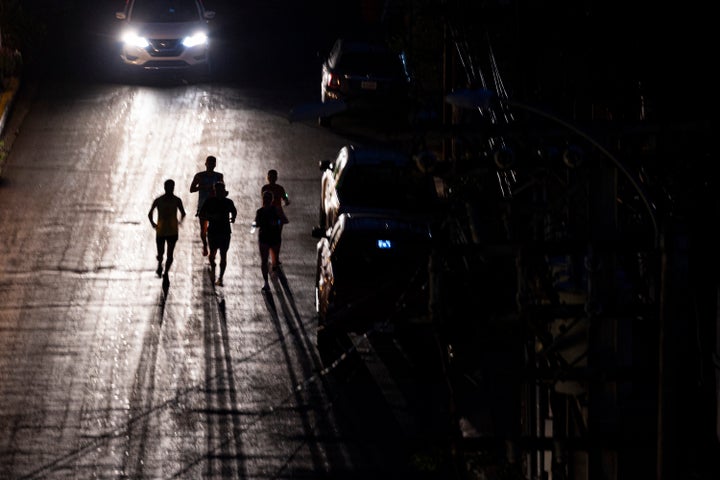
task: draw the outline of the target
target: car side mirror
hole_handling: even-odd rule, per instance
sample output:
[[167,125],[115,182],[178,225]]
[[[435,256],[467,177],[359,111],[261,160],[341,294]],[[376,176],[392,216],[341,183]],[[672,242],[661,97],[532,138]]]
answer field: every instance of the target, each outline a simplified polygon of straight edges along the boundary
[[326,236],[326,232],[323,228],[319,226],[315,226],[312,230],[312,237],[318,239],[323,238]]
[[121,20],[126,20],[126,16],[125,12],[116,12],[115,15],[116,19]]
[[332,168],[332,162],[329,160],[323,160],[319,162],[319,169],[322,171],[324,171]]

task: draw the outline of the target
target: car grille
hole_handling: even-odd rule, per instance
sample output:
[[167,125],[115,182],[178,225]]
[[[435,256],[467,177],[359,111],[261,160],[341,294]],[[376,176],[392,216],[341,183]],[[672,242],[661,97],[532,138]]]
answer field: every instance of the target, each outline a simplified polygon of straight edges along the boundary
[[149,61],[144,64],[143,67],[148,70],[153,69],[175,69],[186,68],[190,66],[187,62],[180,60],[169,60],[167,61]]
[[147,49],[150,56],[157,57],[173,57],[181,55],[183,51],[183,46],[180,39],[155,39],[150,41],[150,48]]
[[396,86],[391,82],[383,79],[351,78],[349,81],[349,91],[366,95],[377,94],[386,94],[391,92]]

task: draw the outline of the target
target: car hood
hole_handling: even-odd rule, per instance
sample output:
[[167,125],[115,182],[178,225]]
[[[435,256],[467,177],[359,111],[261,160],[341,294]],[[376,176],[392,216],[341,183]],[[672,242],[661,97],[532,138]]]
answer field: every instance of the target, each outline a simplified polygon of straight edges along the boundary
[[151,38],[178,38],[186,36],[200,30],[206,29],[206,23],[201,20],[196,22],[168,23],[145,23],[129,22],[128,26],[136,30],[139,35]]
[[424,224],[430,223],[433,219],[433,214],[429,212],[411,212],[399,209],[375,208],[371,208],[363,206],[342,205],[338,211],[338,215],[345,213],[352,215],[368,216],[380,218],[396,219],[415,223]]

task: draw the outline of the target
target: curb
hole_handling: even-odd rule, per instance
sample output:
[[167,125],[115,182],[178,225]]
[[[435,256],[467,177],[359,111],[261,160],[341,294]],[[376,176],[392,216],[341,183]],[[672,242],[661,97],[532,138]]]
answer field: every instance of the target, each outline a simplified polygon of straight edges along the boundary
[[2,175],[2,171],[13,142],[17,134],[16,132],[6,133],[6,124],[10,116],[15,99],[20,88],[20,77],[11,77],[8,86],[0,95],[0,175]]
[[0,116],[0,132],[3,132],[6,120],[9,115],[9,111],[12,105],[13,100],[19,88],[19,84],[20,82],[18,77],[11,77],[9,80],[9,84],[6,89],[5,88],[0,96],[0,111],[2,112]]

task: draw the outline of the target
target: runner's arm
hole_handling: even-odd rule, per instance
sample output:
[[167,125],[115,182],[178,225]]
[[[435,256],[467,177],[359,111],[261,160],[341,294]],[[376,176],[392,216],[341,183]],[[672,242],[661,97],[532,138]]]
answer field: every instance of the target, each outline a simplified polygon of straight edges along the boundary
[[193,178],[191,183],[190,186],[190,193],[198,192],[200,183],[199,180],[199,176],[196,174]]
[[186,214],[182,200],[178,198],[178,208],[181,214],[181,221],[185,218]]
[[237,210],[234,204],[235,203],[231,201],[230,210],[231,217],[230,222],[234,224],[237,216]]
[[285,189],[283,187],[282,195],[285,206],[286,206],[290,205],[290,201],[289,196]]
[[157,205],[157,199],[153,201],[153,202],[148,213],[148,217],[151,224],[153,228],[154,228],[158,227],[153,218],[153,212]]

